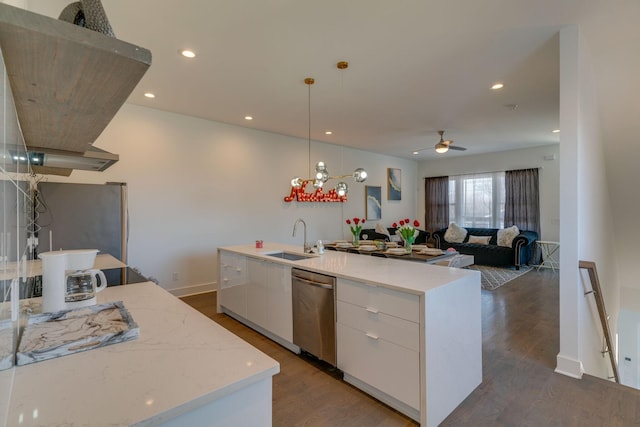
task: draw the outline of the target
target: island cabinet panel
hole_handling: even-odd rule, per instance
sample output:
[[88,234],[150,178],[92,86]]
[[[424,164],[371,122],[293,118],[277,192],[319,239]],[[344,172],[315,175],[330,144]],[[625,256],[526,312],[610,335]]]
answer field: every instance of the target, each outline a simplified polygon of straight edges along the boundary
[[[288,344],[293,342],[293,322],[291,292],[291,266],[224,251],[219,251],[220,279],[218,302],[223,311],[235,317],[239,320],[289,348]],[[292,349],[298,351],[297,347]]]
[[219,284],[218,303],[222,306],[241,316],[246,317],[247,313],[247,275],[246,258],[247,257],[229,252],[221,251],[219,254]]
[[291,266],[268,262],[266,267],[267,277],[267,302],[268,310],[267,317],[269,330],[278,336],[289,342],[293,342],[293,325],[292,300]]
[[247,289],[247,307],[246,318],[252,322],[269,330],[268,323],[267,285],[266,262],[255,258],[247,258],[247,270],[248,274]]
[[257,325],[285,340],[291,342],[293,338],[293,325],[291,291],[291,270],[289,266],[253,258],[247,258],[248,279],[247,296],[247,311],[246,318]]
[[[414,418],[418,418],[421,409],[420,400],[420,355],[419,296],[386,288],[381,288],[350,280],[338,279],[337,292],[337,365],[345,374],[345,380],[349,381],[351,377],[356,378],[358,387],[363,382],[368,391],[386,403]],[[414,409],[408,411],[407,407]]]

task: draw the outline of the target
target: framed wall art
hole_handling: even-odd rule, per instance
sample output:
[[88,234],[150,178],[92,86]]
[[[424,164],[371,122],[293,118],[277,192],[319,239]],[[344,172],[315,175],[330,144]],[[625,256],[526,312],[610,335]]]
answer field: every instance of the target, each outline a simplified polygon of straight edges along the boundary
[[365,186],[366,201],[365,208],[366,220],[380,220],[382,215],[381,214],[381,186]]
[[387,168],[387,174],[388,200],[401,200],[401,195],[402,191],[401,186],[401,169],[391,168]]

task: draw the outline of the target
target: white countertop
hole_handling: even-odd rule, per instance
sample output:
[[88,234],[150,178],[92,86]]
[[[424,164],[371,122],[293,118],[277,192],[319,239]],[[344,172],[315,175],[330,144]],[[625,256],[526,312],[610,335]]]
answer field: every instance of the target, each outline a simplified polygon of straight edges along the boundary
[[155,425],[199,407],[280,372],[278,363],[153,283],[146,282],[124,286],[110,287],[98,294],[98,303],[122,301],[140,327],[140,336],[133,340],[16,368],[2,373],[14,376],[6,425],[35,426],[94,426]]
[[430,290],[456,281],[469,275],[476,275],[480,284],[480,273],[476,271],[432,265],[425,263],[399,259],[376,257],[368,255],[326,250],[323,255],[316,255],[311,258],[297,261],[291,261],[270,256],[266,254],[281,251],[302,253],[304,249],[300,246],[265,242],[262,248],[257,248],[253,245],[240,245],[220,247],[219,250],[224,250],[283,264],[344,278],[358,280],[380,286],[399,289],[418,294],[426,293]]

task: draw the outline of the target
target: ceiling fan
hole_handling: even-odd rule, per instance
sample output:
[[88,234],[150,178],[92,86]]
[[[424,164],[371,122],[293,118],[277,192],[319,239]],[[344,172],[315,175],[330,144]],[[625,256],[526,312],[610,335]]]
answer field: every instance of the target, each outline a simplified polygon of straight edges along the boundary
[[436,144],[435,145],[435,149],[437,153],[446,153],[449,149],[461,151],[465,151],[466,149],[467,148],[453,145],[453,141],[451,140],[443,140],[443,136],[444,132],[443,130],[438,131],[438,132],[440,136],[440,141]]

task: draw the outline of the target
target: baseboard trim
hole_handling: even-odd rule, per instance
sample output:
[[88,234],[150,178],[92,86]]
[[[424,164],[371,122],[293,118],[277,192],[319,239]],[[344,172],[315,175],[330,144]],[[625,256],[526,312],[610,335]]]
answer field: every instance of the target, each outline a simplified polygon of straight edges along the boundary
[[211,283],[208,283],[188,286],[179,288],[170,289],[166,290],[177,297],[182,297],[189,296],[211,292],[215,292],[217,289],[217,285],[216,281]]
[[581,379],[584,372],[584,368],[581,361],[558,354],[557,357],[557,364],[555,372],[561,374],[577,379]]

